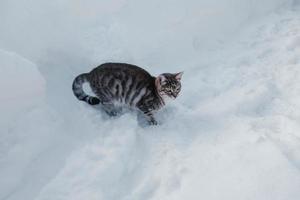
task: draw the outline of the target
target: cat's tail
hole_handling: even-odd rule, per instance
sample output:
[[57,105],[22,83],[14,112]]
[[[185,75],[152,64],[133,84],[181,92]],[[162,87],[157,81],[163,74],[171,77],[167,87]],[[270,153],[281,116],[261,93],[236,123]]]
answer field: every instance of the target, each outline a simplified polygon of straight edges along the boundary
[[87,82],[89,82],[89,74],[87,73],[83,73],[85,74],[81,74],[76,77],[73,82],[72,89],[74,94],[79,100],[84,101],[91,105],[95,105],[100,103],[100,100],[96,97],[91,96],[86,94],[83,89],[83,84]]

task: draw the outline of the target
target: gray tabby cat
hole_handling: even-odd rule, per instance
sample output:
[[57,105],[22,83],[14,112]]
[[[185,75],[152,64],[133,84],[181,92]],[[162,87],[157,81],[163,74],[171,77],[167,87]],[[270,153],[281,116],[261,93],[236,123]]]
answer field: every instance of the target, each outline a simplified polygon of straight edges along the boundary
[[[107,114],[114,116],[118,114],[120,105],[132,108],[136,108],[146,115],[148,123],[156,126],[157,122],[152,113],[163,107],[167,98],[175,99],[178,95],[181,89],[181,84],[180,82],[183,72],[173,74],[169,73],[164,73],[156,77],[151,76],[148,72],[138,66],[122,63],[106,63],[97,67],[90,72],[82,74],[76,77],[73,83],[73,93],[78,99],[86,102],[91,105],[102,104]],[[84,82],[88,82],[92,90],[97,97],[90,96],[85,93],[82,86]]]

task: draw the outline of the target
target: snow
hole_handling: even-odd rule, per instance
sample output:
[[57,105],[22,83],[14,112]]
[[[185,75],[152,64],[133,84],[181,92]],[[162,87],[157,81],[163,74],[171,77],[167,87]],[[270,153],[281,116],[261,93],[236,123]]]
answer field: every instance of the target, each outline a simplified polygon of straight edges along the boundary
[[1,76],[0,83],[0,89],[1,93],[0,98],[1,105],[0,106],[0,112],[6,114],[1,117],[1,127],[6,123],[8,123],[17,116],[24,111],[29,109],[39,103],[44,102],[45,90],[45,81],[44,79],[38,70],[35,64],[16,54],[11,52],[0,50],[0,66],[1,64],[0,72]]
[[[300,107],[300,16],[298,1],[279,0],[247,1],[167,1],[116,0],[112,1],[39,1],[11,0],[0,2],[0,73],[1,102],[0,109],[0,200],[81,200],[85,199],[94,200],[197,199],[217,200],[221,199],[286,200],[298,200],[300,196]],[[164,72],[178,72],[184,70],[182,81],[183,87],[181,95],[156,115],[161,125],[149,127],[139,127],[134,113],[127,113],[116,119],[109,118],[102,112],[78,101],[72,94],[71,84],[75,76],[92,68],[105,61],[120,61],[140,65],[155,75]]]
[[[22,172],[22,164],[27,163],[26,156],[29,152],[22,149],[27,136],[22,134],[21,132],[26,130],[30,132],[35,129],[29,126],[21,127],[23,126],[15,126],[15,124],[22,124],[18,122],[25,121],[31,117],[28,112],[38,106],[42,105],[45,100],[45,81],[34,63],[31,62],[14,53],[0,50],[0,66],[1,64],[0,73],[0,90],[2,91],[0,97],[0,130],[1,134],[0,139],[0,159],[1,177],[0,184],[1,198],[4,192],[8,192],[15,187]],[[15,154],[19,155],[19,153],[24,156],[20,157],[14,157]],[[14,145],[21,141],[22,141],[19,145]],[[38,119],[32,119],[38,122]],[[34,138],[29,138],[27,139],[31,140]]]

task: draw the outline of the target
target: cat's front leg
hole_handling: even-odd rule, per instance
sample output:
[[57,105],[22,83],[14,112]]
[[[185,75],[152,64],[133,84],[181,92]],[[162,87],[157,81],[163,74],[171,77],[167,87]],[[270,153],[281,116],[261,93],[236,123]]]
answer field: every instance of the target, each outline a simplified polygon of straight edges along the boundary
[[157,125],[158,123],[155,119],[152,111],[151,111],[147,109],[142,108],[144,107],[139,107],[140,113],[139,111],[138,118],[141,117],[147,120],[147,123],[150,125]]
[[157,125],[158,123],[154,117],[152,112],[148,112],[150,113],[144,113],[147,117],[149,125]]

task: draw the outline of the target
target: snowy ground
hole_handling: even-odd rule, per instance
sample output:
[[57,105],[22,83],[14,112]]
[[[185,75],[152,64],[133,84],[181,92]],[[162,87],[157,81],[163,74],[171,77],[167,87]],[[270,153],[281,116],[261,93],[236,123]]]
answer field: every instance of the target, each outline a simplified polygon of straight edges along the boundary
[[[13,0],[0,2],[0,89],[0,200],[158,200],[204,199],[209,200],[298,200],[300,196],[300,12],[297,1],[261,0],[257,6],[254,1],[238,0],[226,1],[140,1],[136,0],[88,1],[85,5],[80,1],[38,1]],[[184,70],[182,95],[158,114],[159,126],[144,128],[138,126],[135,113],[128,113],[117,119],[109,119],[102,112],[76,100],[71,91],[72,80],[78,74],[84,72],[105,61],[119,61],[137,64],[154,74]]]

